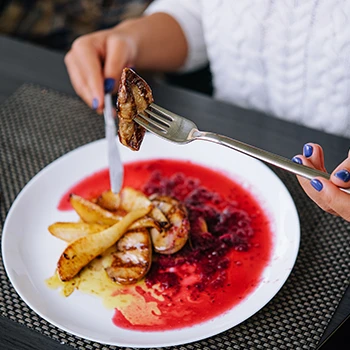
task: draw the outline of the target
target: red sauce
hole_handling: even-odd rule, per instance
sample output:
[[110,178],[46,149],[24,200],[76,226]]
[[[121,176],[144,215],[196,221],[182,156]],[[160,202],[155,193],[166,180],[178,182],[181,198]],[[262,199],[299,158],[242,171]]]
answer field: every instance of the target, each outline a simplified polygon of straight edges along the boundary
[[[229,310],[249,295],[258,285],[263,270],[269,261],[272,249],[272,235],[268,217],[253,195],[224,174],[188,161],[180,161],[159,159],[129,163],[125,165],[124,186],[129,186],[142,191],[146,194],[158,193],[172,196],[184,202],[188,211],[191,225],[191,239],[181,251],[172,255],[154,254],[151,270],[144,281],[149,288],[156,284],[161,288],[156,293],[164,298],[161,302],[140,288],[138,292],[148,301],[156,301],[161,314],[157,325],[133,325],[116,309],[113,321],[117,326],[128,329],[147,331],[161,331],[192,326],[211,319]],[[108,170],[102,170],[85,179],[70,189],[63,197],[59,204],[59,210],[69,210],[69,193],[75,193],[89,199],[95,197],[103,191],[109,189]]]
[[64,194],[59,202],[58,206],[58,210],[65,211],[72,210],[72,206],[71,206],[69,198],[71,193],[77,194],[78,195],[89,200],[97,197],[104,191],[110,189],[110,185],[109,172],[107,168],[103,170],[95,173],[87,177],[80,182],[76,184],[72,187]]

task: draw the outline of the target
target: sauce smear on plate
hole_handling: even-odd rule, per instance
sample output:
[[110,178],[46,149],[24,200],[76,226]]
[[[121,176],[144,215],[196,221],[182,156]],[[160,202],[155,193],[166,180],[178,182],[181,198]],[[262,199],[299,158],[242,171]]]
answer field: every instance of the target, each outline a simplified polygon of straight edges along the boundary
[[[112,321],[118,326],[126,329],[146,331],[161,331],[189,327],[211,319],[231,309],[250,294],[260,282],[263,270],[270,260],[273,242],[269,218],[254,195],[223,173],[187,161],[158,159],[133,162],[125,165],[124,185],[143,191],[147,196],[155,193],[171,196],[183,202],[187,208],[191,227],[190,239],[182,250],[172,255],[163,255],[154,253],[151,269],[144,280],[133,286],[116,286],[109,298],[113,297],[119,301],[112,305],[116,310]],[[110,188],[108,170],[102,170],[83,180],[68,191],[62,198],[58,206],[59,210],[70,210],[69,193],[75,193],[88,199],[96,198],[100,193]]]

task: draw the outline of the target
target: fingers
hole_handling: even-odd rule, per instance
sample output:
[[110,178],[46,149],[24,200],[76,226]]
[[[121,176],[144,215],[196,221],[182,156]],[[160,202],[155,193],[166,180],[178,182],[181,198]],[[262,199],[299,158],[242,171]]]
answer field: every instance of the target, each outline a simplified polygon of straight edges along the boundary
[[73,87],[78,95],[92,108],[99,113],[103,113],[104,103],[104,91],[111,92],[116,91],[122,70],[126,66],[133,63],[133,61],[136,56],[136,44],[126,36],[119,33],[116,28],[109,30],[105,30],[82,36],[74,41],[71,49],[65,57],[65,62]]
[[343,161],[340,165],[336,167],[336,169],[332,172],[331,177],[331,181],[337,186],[346,188],[350,188],[350,153],[349,151],[348,158]]
[[[297,156],[301,162],[298,164],[302,164],[313,167],[313,168],[326,172],[325,166],[324,163],[324,153],[322,148],[320,145],[312,143],[308,143],[304,145],[303,150],[303,155],[301,156]],[[295,161],[294,159],[295,157],[294,156],[293,161]]]
[[92,108],[101,113],[103,109],[103,98],[104,94],[103,87],[103,75],[100,49],[95,45],[94,41],[99,36],[92,35],[79,38],[74,42],[71,50],[67,54],[65,58],[65,62],[73,87],[78,95]]
[[332,214],[340,216],[346,220],[350,221],[350,195],[340,190],[338,186],[327,180],[323,178],[314,178],[310,183],[314,190],[312,193],[310,190],[310,198],[324,210]]
[[106,90],[112,91],[116,91],[123,68],[127,66],[133,65],[134,58],[136,54],[136,49],[132,41],[127,38],[120,36],[112,35],[107,38],[106,45],[106,50],[104,66],[104,76],[109,80],[106,80],[110,82]]
[[[306,143],[303,148],[303,155],[298,155],[292,158],[293,161],[299,164],[302,164],[311,168],[317,169],[324,172],[327,172],[325,168],[324,161],[324,153],[322,148],[320,145],[312,143]],[[310,196],[315,191],[312,188],[309,180],[303,177],[297,176],[298,180],[307,194]]]
[[[342,217],[350,222],[350,195],[342,191],[339,187],[350,187],[350,151],[349,153],[349,157],[334,170],[329,181],[321,177],[317,177],[309,181],[309,180],[299,176],[297,177],[299,182],[306,193],[319,207],[328,212]],[[321,146],[311,143],[304,145],[303,154],[293,157],[293,161],[300,164],[323,171],[325,171],[323,150]]]
[[[296,176],[300,184],[308,196],[312,199],[318,204],[319,200],[319,195],[315,192],[315,188],[312,185],[309,179],[300,176]],[[321,170],[322,169],[316,167],[312,161],[313,160],[309,159],[302,155],[297,155],[297,156],[293,158],[293,161],[311,168],[317,169]],[[323,205],[323,209],[329,211],[330,208],[326,208]],[[296,161],[296,158],[300,160],[300,162]]]

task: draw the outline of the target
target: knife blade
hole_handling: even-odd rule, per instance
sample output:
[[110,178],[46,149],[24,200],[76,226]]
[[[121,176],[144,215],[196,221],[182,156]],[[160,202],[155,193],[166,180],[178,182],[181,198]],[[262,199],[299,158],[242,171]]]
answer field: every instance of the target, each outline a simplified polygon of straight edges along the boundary
[[107,143],[108,161],[109,167],[110,183],[112,192],[119,193],[121,189],[123,181],[124,173],[124,168],[122,163],[118,145],[116,139],[116,126],[115,121],[113,116],[112,97],[110,93],[106,93],[104,99],[104,103],[105,107],[104,109],[105,131],[105,135]]

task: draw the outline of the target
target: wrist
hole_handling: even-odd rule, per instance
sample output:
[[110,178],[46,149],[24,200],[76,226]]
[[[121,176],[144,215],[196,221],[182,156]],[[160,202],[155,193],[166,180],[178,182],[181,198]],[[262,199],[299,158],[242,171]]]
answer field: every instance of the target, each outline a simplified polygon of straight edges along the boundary
[[129,19],[124,21],[114,28],[114,31],[125,38],[128,42],[132,51],[132,65],[140,69],[167,71],[172,71],[177,69],[182,66],[187,56],[187,42],[183,32],[180,26],[176,20],[170,16],[164,13],[157,13],[133,19]]

